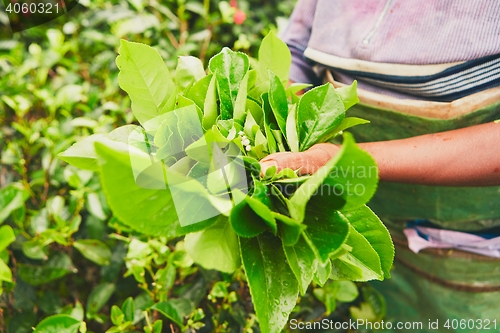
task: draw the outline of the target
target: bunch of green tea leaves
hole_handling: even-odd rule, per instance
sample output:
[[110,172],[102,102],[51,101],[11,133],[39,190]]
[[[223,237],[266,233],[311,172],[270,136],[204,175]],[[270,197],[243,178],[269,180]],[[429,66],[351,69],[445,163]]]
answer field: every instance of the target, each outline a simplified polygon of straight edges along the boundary
[[258,61],[226,48],[211,59],[207,71],[199,59],[192,57],[180,57],[175,73],[171,75],[157,51],[146,45],[122,41],[117,60],[120,87],[131,97],[133,114],[142,126],[128,125],[117,129],[106,135],[93,135],[74,145],[60,155],[63,160],[78,167],[98,171],[110,208],[120,221],[145,234],[173,237],[185,235],[185,248],[195,262],[206,268],[231,273],[243,265],[260,327],[263,332],[278,332],[284,327],[300,293],[304,294],[312,280],[322,286],[328,279],[353,281],[382,280],[387,277],[394,258],[394,248],[388,231],[374,213],[365,205],[375,192],[378,178],[375,162],[368,154],[356,146],[352,137],[346,132],[339,153],[313,175],[298,177],[296,170],[270,168],[262,175],[258,161],[272,152],[305,151],[315,144],[331,140],[347,128],[366,121],[345,116],[345,110],[357,102],[356,85],[336,90],[329,83],[312,89],[298,97],[296,93],[308,86],[297,84],[286,87],[291,59],[287,46],[272,33],[262,41]]

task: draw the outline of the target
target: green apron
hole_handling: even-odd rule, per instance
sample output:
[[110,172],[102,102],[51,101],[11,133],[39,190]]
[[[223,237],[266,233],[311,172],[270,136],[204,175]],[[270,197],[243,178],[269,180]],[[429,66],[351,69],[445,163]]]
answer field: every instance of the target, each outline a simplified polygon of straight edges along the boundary
[[[500,226],[500,187],[440,187],[381,182],[375,196],[368,204],[386,224],[393,237],[396,248],[396,256],[391,279],[381,282],[376,282],[372,285],[383,294],[387,302],[387,319],[395,322],[422,322],[422,330],[394,329],[385,332],[500,332],[500,260],[452,249],[426,249],[417,254],[409,250],[403,231],[408,220],[426,219],[443,228],[464,231],[477,231]],[[359,142],[391,140],[461,128],[500,119],[500,89],[495,88],[448,103],[443,103],[397,99],[365,91],[359,91],[361,103],[348,110],[347,115],[369,119],[371,124],[354,127],[351,131]],[[491,321],[488,330],[484,329],[487,319]],[[439,329],[433,329],[437,319]],[[340,85],[332,80],[330,75],[330,81],[336,86]],[[433,324],[432,328],[428,328],[430,320]],[[448,319],[449,328],[444,327]],[[476,322],[465,322],[471,318]],[[496,319],[496,327],[492,324]]]

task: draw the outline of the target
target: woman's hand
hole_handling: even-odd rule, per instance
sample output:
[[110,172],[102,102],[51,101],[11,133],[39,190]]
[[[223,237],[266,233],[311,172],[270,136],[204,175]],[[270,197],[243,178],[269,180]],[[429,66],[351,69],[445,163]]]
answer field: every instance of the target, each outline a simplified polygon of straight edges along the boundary
[[262,172],[264,174],[266,170],[272,166],[276,166],[278,172],[279,171],[285,168],[289,168],[293,170],[299,170],[299,175],[312,174],[327,163],[335,154],[340,149],[337,146],[329,143],[322,143],[315,145],[306,151],[297,153],[287,152],[276,153],[267,156],[260,161]]
[[[500,123],[493,122],[455,130],[403,139],[387,141],[360,143],[359,147],[372,155],[378,165],[380,181],[443,186],[500,186]],[[299,174],[312,174],[329,161],[337,152],[340,148],[330,143],[322,143],[314,146],[305,152],[295,153],[279,153],[270,155],[260,161],[263,172],[274,164],[279,171],[284,168],[299,169]]]

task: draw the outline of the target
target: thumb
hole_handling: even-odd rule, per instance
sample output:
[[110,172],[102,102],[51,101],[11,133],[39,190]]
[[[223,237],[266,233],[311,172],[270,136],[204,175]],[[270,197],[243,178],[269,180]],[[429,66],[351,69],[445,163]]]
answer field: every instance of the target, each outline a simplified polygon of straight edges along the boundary
[[307,152],[299,152],[295,153],[289,152],[284,152],[272,154],[267,156],[260,161],[261,166],[262,174],[265,174],[266,170],[275,165],[277,172],[287,168],[294,170],[299,170],[299,174],[304,174],[311,173],[316,170],[309,165],[311,162],[308,157],[309,153]]
[[282,152],[269,155],[264,158],[260,161],[262,173],[264,175],[266,170],[273,166],[279,171],[285,168],[289,168],[293,170],[298,170],[299,175],[313,174],[320,168],[323,166],[338,152],[339,148],[333,144],[325,143],[317,144],[306,151],[293,153],[291,152]]

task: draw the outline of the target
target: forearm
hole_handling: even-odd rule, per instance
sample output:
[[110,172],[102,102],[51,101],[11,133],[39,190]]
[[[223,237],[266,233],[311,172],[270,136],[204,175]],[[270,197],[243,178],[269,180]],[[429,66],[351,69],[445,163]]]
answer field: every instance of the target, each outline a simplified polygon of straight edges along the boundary
[[[378,164],[380,181],[448,186],[485,186],[500,185],[500,124],[489,123],[456,130],[419,136],[406,139],[376,142],[360,143],[359,146],[371,154]],[[298,170],[302,174],[312,174],[338,152],[339,147],[329,143],[316,144],[305,152],[297,153],[278,153],[267,156],[261,162],[263,171],[273,165],[279,169],[288,168]]]
[[361,143],[360,146],[374,157],[379,167],[379,173],[381,181],[450,186],[477,186],[500,185],[500,124],[489,123],[461,129],[433,134],[419,136],[411,138],[381,142]]

